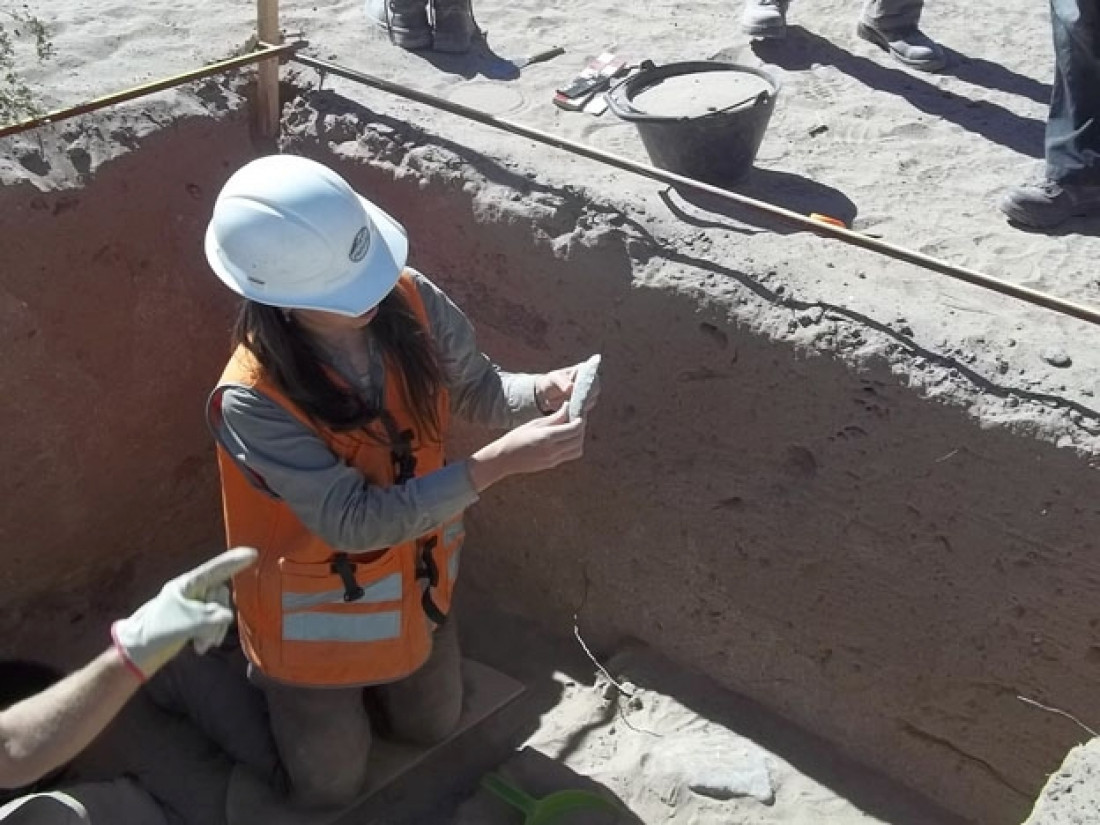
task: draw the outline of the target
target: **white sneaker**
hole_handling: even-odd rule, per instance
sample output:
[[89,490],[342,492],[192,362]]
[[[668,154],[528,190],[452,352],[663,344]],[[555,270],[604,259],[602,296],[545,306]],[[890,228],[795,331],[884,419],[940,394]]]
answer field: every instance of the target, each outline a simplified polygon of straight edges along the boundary
[[742,18],[742,31],[751,37],[760,38],[783,38],[786,33],[786,16],[789,0],[746,0]]

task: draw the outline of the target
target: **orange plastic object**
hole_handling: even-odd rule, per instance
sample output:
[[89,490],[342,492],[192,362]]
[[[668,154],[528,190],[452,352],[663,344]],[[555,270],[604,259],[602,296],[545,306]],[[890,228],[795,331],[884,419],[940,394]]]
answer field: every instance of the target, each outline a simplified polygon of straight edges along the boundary
[[809,217],[814,220],[847,229],[847,225],[842,220],[826,215],[819,213],[810,213]]

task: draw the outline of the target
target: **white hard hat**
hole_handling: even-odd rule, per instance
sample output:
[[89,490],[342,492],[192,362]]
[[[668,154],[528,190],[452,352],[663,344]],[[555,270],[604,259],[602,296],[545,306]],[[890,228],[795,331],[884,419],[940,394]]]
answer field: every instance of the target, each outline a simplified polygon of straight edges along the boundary
[[334,171],[310,159],[288,155],[270,155],[250,162],[233,174],[219,193],[205,239],[206,257],[217,276],[233,291],[256,302],[277,307],[322,310],[357,317],[377,305],[394,287],[407,259],[408,239],[402,226],[382,210],[359,195]]

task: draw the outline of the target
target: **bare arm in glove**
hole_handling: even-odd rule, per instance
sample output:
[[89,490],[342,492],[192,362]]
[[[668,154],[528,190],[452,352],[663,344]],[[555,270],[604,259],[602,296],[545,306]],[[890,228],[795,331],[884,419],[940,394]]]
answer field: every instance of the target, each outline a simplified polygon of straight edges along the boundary
[[228,606],[228,583],[232,576],[251,565],[256,559],[256,550],[236,547],[166,584],[158,595],[127,618],[116,622],[111,630],[115,644],[83,668],[71,674],[53,686],[0,712],[0,788],[15,788],[27,785],[72,759],[105,728],[145,680],[180,651],[189,640],[200,654],[221,642],[234,616]]

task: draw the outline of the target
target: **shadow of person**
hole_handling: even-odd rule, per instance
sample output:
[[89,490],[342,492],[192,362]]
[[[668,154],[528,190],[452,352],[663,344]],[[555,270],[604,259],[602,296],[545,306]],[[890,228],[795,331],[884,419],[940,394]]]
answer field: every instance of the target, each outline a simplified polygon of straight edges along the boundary
[[751,45],[759,59],[788,71],[805,71],[818,64],[831,65],[870,88],[902,97],[912,106],[925,113],[952,123],[1025,156],[1038,159],[1043,157],[1045,122],[1022,116],[989,101],[974,100],[939,87],[911,73],[882,65],[870,59],[853,54],[795,24],[787,28],[788,34],[784,40],[759,40]]
[[475,40],[469,52],[462,54],[447,53],[428,50],[418,50],[411,53],[424,60],[443,72],[460,76],[468,80],[478,77],[483,77],[490,80],[509,81],[519,79],[520,69],[515,63],[495,53],[489,43],[487,33],[483,32]]
[[1029,234],[1053,237],[1066,237],[1076,235],[1091,237],[1100,237],[1100,217],[1075,217],[1053,227],[1033,227],[1010,220],[1007,222],[1015,229]]
[[[850,227],[857,214],[857,206],[840,190],[797,174],[754,167],[746,179],[731,187],[731,191],[804,215],[816,213],[839,219]],[[706,193],[692,190],[671,188],[661,194],[662,199],[673,214],[682,221],[701,228],[720,228],[747,233],[751,231],[714,220],[714,216],[723,216],[744,224],[780,234],[789,234],[805,230],[776,216]],[[708,214],[699,215],[698,209]]]
[[1052,91],[1051,85],[1017,73],[999,64],[980,58],[974,58],[950,48],[944,48],[949,64],[940,74],[948,74],[966,82],[986,88],[1020,96],[1041,104],[1049,103]]

